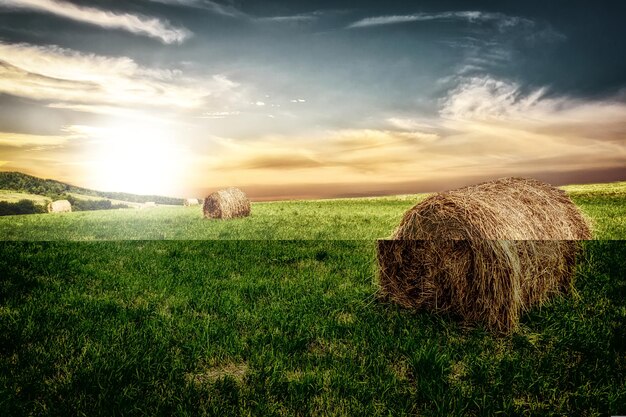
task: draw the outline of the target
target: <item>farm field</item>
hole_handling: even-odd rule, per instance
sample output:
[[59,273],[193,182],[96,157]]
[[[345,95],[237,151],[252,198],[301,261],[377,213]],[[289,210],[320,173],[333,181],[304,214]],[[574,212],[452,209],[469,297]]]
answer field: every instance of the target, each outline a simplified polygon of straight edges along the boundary
[[[223,239],[352,240],[370,240],[388,237],[399,222],[404,212],[427,196],[426,194],[387,197],[252,203],[252,217],[229,222],[203,220],[201,207],[164,206],[140,211],[131,209],[0,217],[0,240],[74,240],[81,241],[104,240],[189,240]],[[599,185],[595,184],[565,187],[574,201],[594,223],[595,239],[626,239],[626,182]]]
[[404,310],[376,298],[375,239],[388,236],[406,210],[425,196],[406,196],[357,199],[254,203],[252,218],[225,222],[202,220],[199,207],[159,207],[149,210],[120,210],[0,217],[0,363],[0,415],[131,415],[135,416],[208,415],[497,415],[617,415],[626,413],[626,248],[626,235],[626,182],[610,184],[564,187],[594,224],[595,240],[586,242],[572,292],[524,315],[519,329],[509,336],[494,336],[480,328],[464,328],[451,317]]
[[4,201],[12,203],[17,202],[21,200],[30,200],[38,204],[44,205],[51,201],[50,198],[34,194],[22,192],[11,190],[0,190],[0,201]]

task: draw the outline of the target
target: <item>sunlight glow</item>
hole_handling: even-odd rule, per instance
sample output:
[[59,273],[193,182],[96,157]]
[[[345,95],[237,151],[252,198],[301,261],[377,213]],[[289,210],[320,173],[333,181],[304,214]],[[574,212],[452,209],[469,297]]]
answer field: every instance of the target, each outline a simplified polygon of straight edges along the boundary
[[143,125],[124,124],[97,130],[95,135],[96,141],[89,166],[91,181],[95,189],[111,191],[120,191],[141,194],[155,194],[176,195],[180,194],[180,184],[185,170],[188,153],[186,149],[177,144],[176,139],[166,128]]

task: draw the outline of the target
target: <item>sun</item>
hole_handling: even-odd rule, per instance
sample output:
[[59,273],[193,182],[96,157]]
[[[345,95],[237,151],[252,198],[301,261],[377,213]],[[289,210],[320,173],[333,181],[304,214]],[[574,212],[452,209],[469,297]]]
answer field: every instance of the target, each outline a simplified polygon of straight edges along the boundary
[[110,126],[98,130],[96,137],[93,144],[91,161],[89,168],[94,188],[105,191],[127,192],[141,194],[178,195],[180,191],[188,155],[185,148],[177,143],[175,135],[169,130],[161,126],[152,126],[145,124],[134,124],[130,123]]

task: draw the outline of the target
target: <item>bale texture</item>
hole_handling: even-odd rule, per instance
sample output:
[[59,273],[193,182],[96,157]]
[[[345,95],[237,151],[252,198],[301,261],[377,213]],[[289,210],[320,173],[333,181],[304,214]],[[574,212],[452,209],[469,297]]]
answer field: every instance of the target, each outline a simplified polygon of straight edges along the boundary
[[58,200],[48,204],[47,208],[47,212],[52,213],[71,212],[71,205],[69,201],[67,200]]
[[576,255],[581,251],[579,241],[592,238],[588,222],[563,191],[533,179],[515,178],[504,178],[493,181],[433,195],[406,212],[399,226],[389,240],[380,240],[377,245],[380,289],[383,295],[405,307],[450,313],[459,317],[468,324],[481,322],[495,332],[509,332],[518,325],[520,315],[534,305],[544,303],[551,295],[569,290],[574,271]]
[[229,219],[241,217],[246,217],[250,215],[251,209],[250,202],[244,192],[237,188],[232,187],[215,192],[204,198],[203,211],[205,218],[224,219]]
[[184,206],[192,206],[199,205],[199,203],[198,199],[194,198],[186,198],[184,202]]

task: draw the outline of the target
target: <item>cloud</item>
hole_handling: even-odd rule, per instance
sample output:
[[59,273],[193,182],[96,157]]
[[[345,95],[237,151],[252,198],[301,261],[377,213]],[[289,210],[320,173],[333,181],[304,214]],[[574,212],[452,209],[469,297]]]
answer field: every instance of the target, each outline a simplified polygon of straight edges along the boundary
[[219,15],[230,17],[240,18],[242,17],[246,18],[249,16],[238,9],[230,5],[225,5],[209,0],[148,0],[150,1],[163,4],[189,7],[207,10]]
[[458,86],[450,91],[445,98],[440,113],[444,118],[455,119],[507,119],[525,117],[528,111],[535,109],[539,106],[545,106],[545,101],[540,100],[545,94],[545,89],[541,88],[534,91],[530,94],[523,95],[518,84],[495,79],[488,76],[483,77],[469,77],[461,81]]
[[514,16],[510,16],[500,13],[495,13],[476,11],[447,11],[449,12],[429,13],[419,13],[404,15],[388,15],[364,18],[350,24],[347,28],[362,28],[375,26],[399,24],[412,22],[431,21],[465,21],[471,23],[477,23],[494,22],[501,31],[511,27],[520,26],[531,26],[534,24],[531,20]]
[[390,185],[420,181],[441,184],[461,178],[490,178],[510,175],[539,176],[543,178],[561,178],[574,172],[598,172],[604,170],[615,170],[626,165],[626,104],[618,99],[586,100],[550,95],[548,88],[525,88],[514,82],[487,77],[470,77],[457,80],[458,84],[440,101],[440,115],[422,117],[402,115],[387,117],[384,121],[388,128],[341,129],[301,136],[273,136],[244,139],[214,139],[213,159],[204,161],[203,167],[209,175],[219,175],[224,184],[234,181],[239,184],[273,184],[279,186],[303,184],[386,184]]
[[205,10],[217,15],[256,22],[273,24],[280,23],[305,23],[314,22],[324,13],[320,11],[290,15],[269,16],[261,17],[251,15],[231,5],[222,4],[211,0],[147,0],[152,2],[176,6],[190,7]]
[[239,111],[216,111],[212,112],[208,112],[202,113],[202,115],[198,117],[200,118],[209,119],[224,119],[228,117],[237,116],[241,114],[241,112]]
[[60,0],[0,0],[0,6],[14,10],[23,9],[52,14],[58,16],[108,29],[118,29],[158,39],[167,44],[180,43],[191,36],[191,32],[184,28],[173,27],[168,21],[156,18],[127,13],[118,13],[90,7],[79,6],[69,2]]
[[71,135],[39,135],[8,132],[0,132],[0,146],[17,147],[17,148],[37,146],[40,147],[57,146],[63,144],[75,136]]
[[320,11],[315,12],[305,13],[293,15],[272,16],[264,17],[259,17],[255,18],[256,22],[267,23],[306,23],[313,22],[317,20],[324,14]]
[[[449,91],[442,101],[439,114],[445,119],[457,121],[490,122],[504,122],[514,125],[523,125],[527,127],[558,125],[573,125],[596,126],[601,123],[612,125],[626,125],[626,103],[618,99],[592,100],[585,100],[562,96],[550,96],[547,88],[524,89],[516,82],[498,79],[488,76],[480,77],[462,77],[458,79],[456,87]],[[599,135],[608,129],[597,129]]]
[[[304,137],[271,136],[251,141],[239,141],[223,139],[214,139],[218,147],[213,153],[220,156],[209,164],[225,178],[231,177],[240,183],[244,181],[257,182],[263,179],[282,182],[300,181],[310,175],[317,177],[321,182],[325,182],[330,178],[357,179],[382,171],[396,165],[394,172],[399,167],[405,167],[414,160],[414,154],[439,138],[433,133],[391,131],[368,129],[342,129]],[[277,174],[284,171],[291,171],[287,177]]]
[[412,118],[398,117],[391,117],[387,119],[387,122],[397,129],[408,131],[423,130],[430,130],[435,127],[430,123]]
[[461,78],[457,87],[451,90],[441,102],[439,126],[451,133],[443,140],[459,154],[464,154],[478,166],[484,165],[504,173],[531,173],[538,170],[549,171],[586,170],[615,168],[626,164],[626,103],[616,98],[608,98],[600,100],[585,100],[564,96],[551,96],[546,87],[527,89],[514,82],[485,76]]
[[189,77],[177,69],[164,69],[144,67],[127,57],[111,57],[92,54],[86,54],[54,46],[36,46],[24,43],[10,44],[0,42],[0,92],[17,96],[38,100],[49,100],[54,102],[57,108],[63,105],[97,105],[96,114],[109,107],[162,107],[166,109],[190,109],[202,107],[208,100],[226,102],[236,96],[237,83],[220,74],[201,78]]

